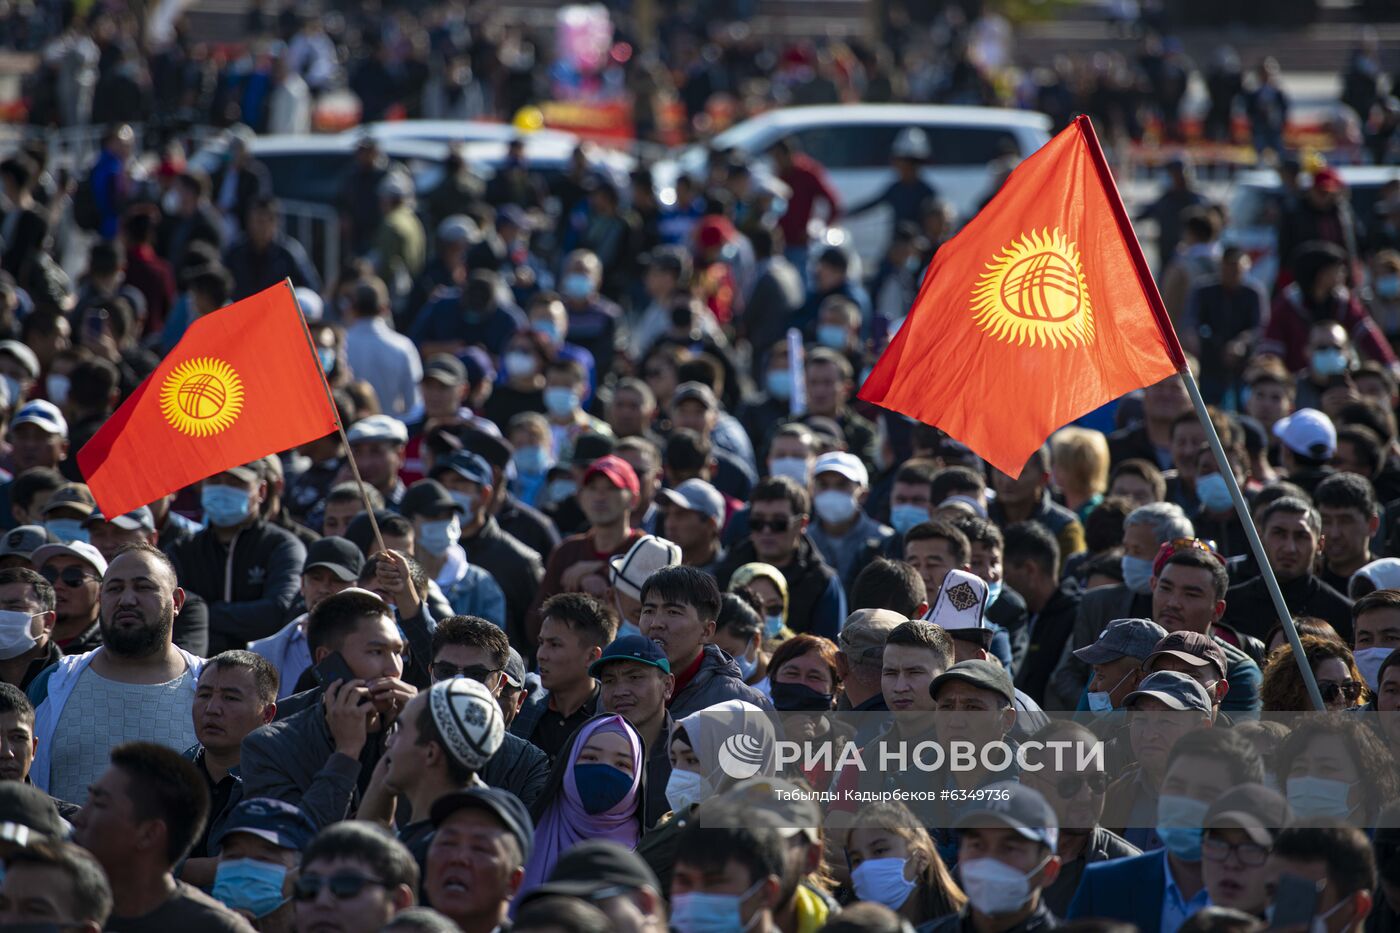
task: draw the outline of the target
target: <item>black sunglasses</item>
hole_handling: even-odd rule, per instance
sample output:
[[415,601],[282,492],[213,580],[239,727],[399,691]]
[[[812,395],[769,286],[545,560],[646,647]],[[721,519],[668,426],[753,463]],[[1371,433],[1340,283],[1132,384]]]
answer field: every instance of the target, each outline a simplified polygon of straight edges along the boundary
[[493,674],[500,673],[502,668],[492,668],[482,665],[476,665],[465,667],[459,667],[448,662],[434,662],[431,667],[432,678],[435,682],[450,680],[460,676],[485,684],[488,678]]
[[60,582],[67,587],[72,588],[81,587],[86,580],[100,580],[99,576],[90,573],[77,566],[71,565],[61,569],[46,564],[39,571],[40,575],[51,584]]
[[771,519],[751,518],[749,524],[753,531],[762,532],[771,530],[779,533],[788,531],[792,524],[792,520],[787,517],[776,517]]
[[1325,703],[1332,703],[1344,696],[1348,703],[1355,703],[1361,694],[1362,685],[1356,681],[1350,680],[1343,682],[1324,681],[1319,683],[1319,691]]
[[1062,799],[1071,799],[1078,794],[1082,786],[1087,784],[1091,792],[1096,795],[1105,793],[1109,784],[1109,778],[1105,772],[1095,772],[1086,776],[1074,775],[1069,775],[1058,779],[1055,785],[1058,796]]
[[328,887],[333,896],[342,900],[352,898],[358,895],[368,886],[390,887],[389,885],[377,879],[351,873],[333,875],[328,878],[317,875],[303,875],[296,880],[294,887],[294,898],[299,901],[310,901],[315,899],[323,887]]

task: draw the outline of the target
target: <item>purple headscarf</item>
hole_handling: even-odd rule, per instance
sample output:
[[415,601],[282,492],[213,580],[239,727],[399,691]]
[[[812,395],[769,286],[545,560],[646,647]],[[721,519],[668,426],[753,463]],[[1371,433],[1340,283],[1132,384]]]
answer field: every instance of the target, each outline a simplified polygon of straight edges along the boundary
[[[519,895],[547,880],[559,857],[581,841],[602,839],[617,843],[629,849],[635,849],[641,830],[638,814],[641,781],[645,766],[643,743],[637,731],[620,714],[595,717],[581,726],[568,751],[568,761],[559,785],[560,791],[537,820],[533,849]],[[630,744],[633,769],[632,785],[625,797],[611,809],[598,814],[589,814],[580,800],[574,772],[579,754],[591,737],[598,733],[616,733],[625,736]]]

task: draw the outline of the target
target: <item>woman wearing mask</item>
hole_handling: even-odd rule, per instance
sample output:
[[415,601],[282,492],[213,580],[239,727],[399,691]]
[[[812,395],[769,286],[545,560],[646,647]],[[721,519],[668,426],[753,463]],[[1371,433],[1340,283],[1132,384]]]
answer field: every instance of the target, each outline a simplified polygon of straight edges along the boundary
[[[1300,636],[1304,652],[1328,711],[1346,710],[1365,705],[1370,699],[1370,693],[1354,662],[1351,650],[1344,643],[1311,636]],[[1290,645],[1284,645],[1270,657],[1264,669],[1261,690],[1261,698],[1265,712],[1287,712],[1310,711],[1313,707]]]
[[[1210,447],[1202,445],[1197,457],[1196,494],[1201,506],[1192,520],[1198,537],[1215,542],[1215,551],[1228,559],[1249,553],[1248,541],[1234,506],[1226,476],[1220,472]],[[1226,447],[1227,460],[1240,487],[1245,488],[1249,478],[1246,453],[1241,446],[1232,444]]]
[[1370,727],[1357,717],[1340,714],[1306,717],[1280,745],[1275,756],[1278,778],[1298,823],[1322,821],[1344,822],[1359,827],[1375,827],[1380,809],[1400,795],[1400,779],[1392,752]]
[[522,412],[511,419],[508,425],[508,438],[514,450],[510,458],[516,474],[510,480],[510,491],[527,505],[534,506],[544,490],[550,470],[557,462],[547,420],[538,412]]
[[[831,762],[841,761],[844,746],[854,739],[854,729],[829,715],[835,708],[840,689],[840,681],[836,666],[836,645],[828,639],[808,634],[799,634],[786,641],[775,650],[769,664],[770,677],[769,690],[775,707],[782,716],[784,734],[795,740],[815,743],[830,743],[833,747]],[[809,768],[804,761],[801,768],[804,778],[816,789],[826,789],[831,781],[833,770],[818,762]]]
[[795,634],[786,625],[788,601],[786,579],[781,571],[769,564],[757,562],[742,565],[735,570],[730,579],[729,592],[738,592],[742,587],[750,590],[758,599],[761,605],[764,627],[763,636],[764,646],[770,651]]
[[847,833],[844,848],[853,890],[857,899],[881,904],[896,912],[913,927],[961,910],[967,900],[938,854],[928,832],[905,805],[891,800],[860,809],[858,826]]
[[548,344],[543,336],[533,331],[522,331],[515,334],[507,341],[501,360],[502,381],[495,386],[484,407],[482,414],[499,426],[508,425],[513,417],[523,412],[543,413],[544,409],[545,369],[550,358]]
[[603,839],[634,849],[641,835],[644,793],[645,753],[643,740],[637,730],[620,715],[603,713],[590,719],[578,728],[555,761],[548,786],[538,800],[532,814],[536,828],[533,851],[526,868],[521,894],[548,879],[559,857],[582,840]]
[[748,590],[724,593],[712,643],[731,656],[739,667],[745,683],[756,687],[766,693],[769,662],[762,644],[763,622],[760,605],[756,597]]

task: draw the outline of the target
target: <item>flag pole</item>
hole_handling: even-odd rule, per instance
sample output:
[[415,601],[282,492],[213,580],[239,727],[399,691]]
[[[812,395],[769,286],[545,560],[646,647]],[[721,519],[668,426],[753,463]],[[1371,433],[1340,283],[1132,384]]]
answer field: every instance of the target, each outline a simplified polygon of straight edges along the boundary
[[299,315],[309,351],[321,377],[321,381],[331,407],[336,413],[335,424],[345,448],[347,460],[350,466],[353,478],[364,502],[375,542],[379,552],[387,553],[388,549],[385,544],[364,482],[361,477],[350,447],[350,443],[331,389],[322,366],[290,278],[283,279]]
[[1104,153],[1088,116],[1080,114],[1075,119],[1116,221],[1133,262],[1138,279],[1166,343],[1166,348],[1189,395],[1196,415],[1203,428],[1219,471],[1225,477],[1236,512],[1242,525],[1281,624],[1290,644],[1303,681],[1312,702],[1318,711],[1326,710],[1316,680],[1306,658],[1295,624],[1263,547],[1248,507],[1210,417],[1206,405],[1175,334],[1174,327],[1162,301]]

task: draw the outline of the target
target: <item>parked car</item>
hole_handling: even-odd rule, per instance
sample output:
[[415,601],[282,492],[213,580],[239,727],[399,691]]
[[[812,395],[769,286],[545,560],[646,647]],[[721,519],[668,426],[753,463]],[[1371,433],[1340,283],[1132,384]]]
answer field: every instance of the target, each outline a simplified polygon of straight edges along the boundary
[[346,130],[343,134],[357,139],[367,134],[382,142],[404,139],[421,140],[449,143],[491,142],[506,143],[523,135],[528,140],[547,139],[576,144],[580,141],[576,135],[565,131],[543,129],[526,134],[507,123],[473,120],[405,120],[376,122]]

